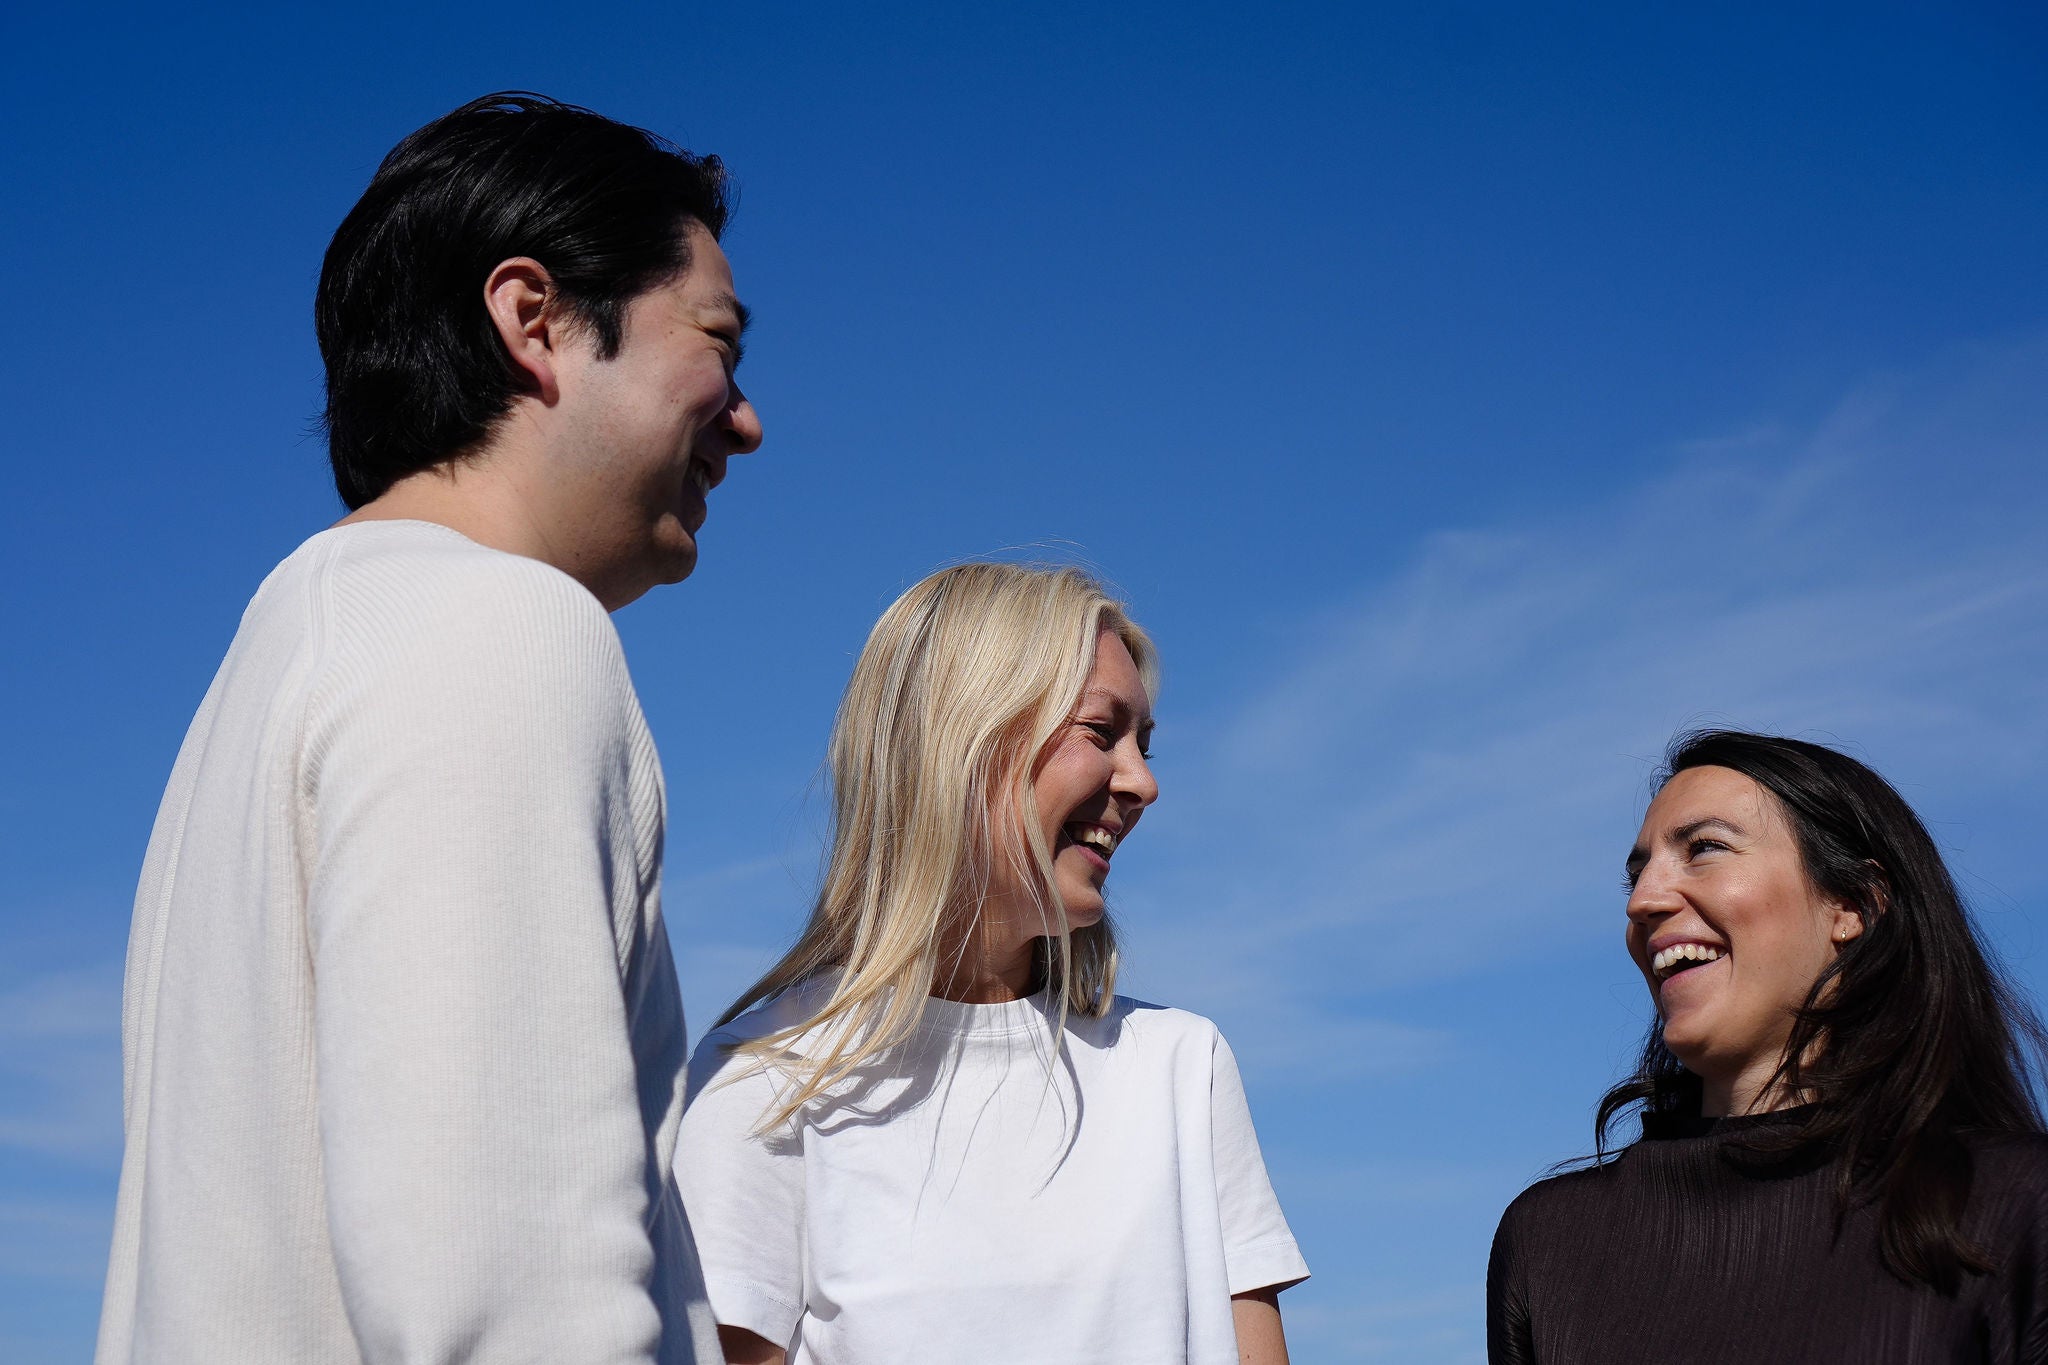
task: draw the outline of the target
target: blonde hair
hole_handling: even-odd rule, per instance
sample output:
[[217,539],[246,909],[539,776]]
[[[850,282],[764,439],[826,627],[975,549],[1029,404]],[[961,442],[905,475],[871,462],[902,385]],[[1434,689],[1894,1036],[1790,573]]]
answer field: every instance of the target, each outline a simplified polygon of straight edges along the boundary
[[[972,562],[933,573],[901,596],[879,619],[859,657],[838,711],[828,753],[833,815],[831,845],[818,897],[798,942],[717,1021],[721,1026],[752,1007],[828,972],[838,972],[829,998],[802,1020],[736,1047],[739,1053],[790,1070],[793,1084],[763,1127],[772,1129],[913,1033],[942,970],[974,942],[982,909],[996,886],[1020,892],[1047,929],[1039,969],[1063,1021],[1069,1011],[1100,1017],[1110,1009],[1119,956],[1109,920],[1069,931],[1032,787],[1036,759],[1070,716],[1091,671],[1100,635],[1110,632],[1128,648],[1149,697],[1157,695],[1157,657],[1150,640],[1096,579],[1073,567]],[[808,1057],[792,1058],[786,1045],[815,1030]]]

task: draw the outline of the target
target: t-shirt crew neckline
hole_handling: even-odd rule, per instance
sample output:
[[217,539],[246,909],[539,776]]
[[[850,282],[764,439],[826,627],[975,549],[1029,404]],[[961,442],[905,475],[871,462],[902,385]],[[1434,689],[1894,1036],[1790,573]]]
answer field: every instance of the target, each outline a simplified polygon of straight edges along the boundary
[[1050,1023],[1047,993],[1042,989],[1033,995],[1009,1001],[990,1003],[966,1003],[928,995],[920,1021],[920,1028],[931,1033],[949,1036],[999,1037],[1034,1031]]

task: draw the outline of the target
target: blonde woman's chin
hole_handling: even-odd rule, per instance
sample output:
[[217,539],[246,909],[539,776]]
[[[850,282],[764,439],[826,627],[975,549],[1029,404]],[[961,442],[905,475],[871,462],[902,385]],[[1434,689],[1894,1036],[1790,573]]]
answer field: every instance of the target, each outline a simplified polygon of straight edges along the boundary
[[1062,904],[1069,932],[1093,926],[1102,920],[1106,909],[1105,900],[1100,891],[1092,889],[1086,894],[1077,894],[1062,888]]

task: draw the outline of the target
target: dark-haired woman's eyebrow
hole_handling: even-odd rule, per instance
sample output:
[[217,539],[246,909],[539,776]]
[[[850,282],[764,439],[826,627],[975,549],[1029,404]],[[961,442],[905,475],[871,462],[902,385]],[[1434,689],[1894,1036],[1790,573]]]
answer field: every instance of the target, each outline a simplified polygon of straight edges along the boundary
[[[1748,838],[1747,830],[1723,817],[1710,816],[1698,819],[1677,827],[1663,836],[1663,842],[1675,846],[1682,846],[1705,829],[1716,828],[1739,838]],[[1632,848],[1624,863],[1624,877],[1632,884],[1640,875],[1652,856],[1647,846],[1639,844]]]
[[1740,826],[1722,817],[1708,816],[1673,829],[1667,839],[1674,844],[1682,844],[1706,829],[1717,828],[1738,838],[1748,838],[1748,832]]

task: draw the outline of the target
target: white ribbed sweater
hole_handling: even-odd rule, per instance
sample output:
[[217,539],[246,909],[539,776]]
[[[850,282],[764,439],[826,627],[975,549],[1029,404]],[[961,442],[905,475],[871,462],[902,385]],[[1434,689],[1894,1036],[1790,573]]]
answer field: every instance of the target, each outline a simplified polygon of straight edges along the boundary
[[137,898],[124,995],[125,1147],[98,1362],[716,1362],[719,1358],[689,1232],[670,1177],[687,1057],[681,1002],[658,905],[664,797],[658,762],[609,617],[585,589],[556,570],[422,522],[367,522],[322,532],[278,566],[257,594],[183,744],[153,832]]

